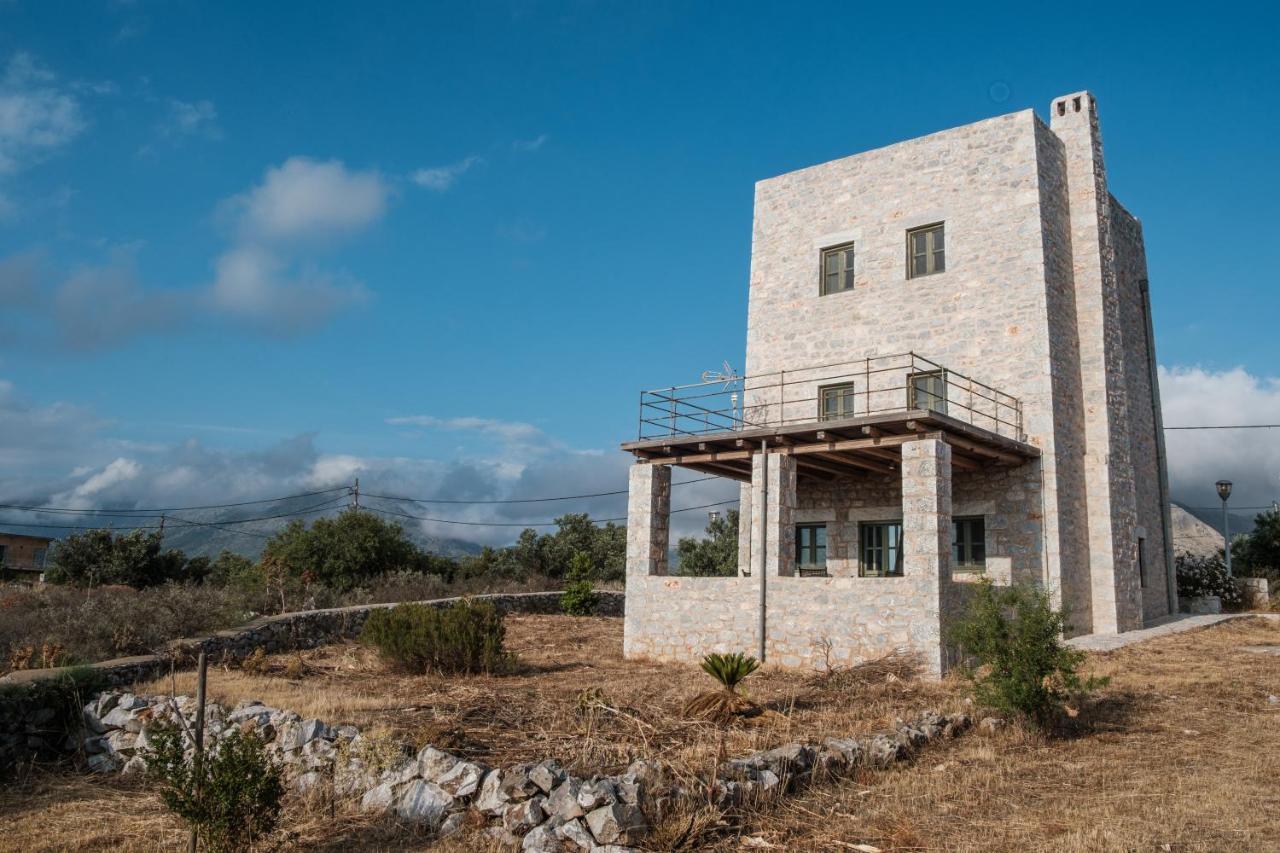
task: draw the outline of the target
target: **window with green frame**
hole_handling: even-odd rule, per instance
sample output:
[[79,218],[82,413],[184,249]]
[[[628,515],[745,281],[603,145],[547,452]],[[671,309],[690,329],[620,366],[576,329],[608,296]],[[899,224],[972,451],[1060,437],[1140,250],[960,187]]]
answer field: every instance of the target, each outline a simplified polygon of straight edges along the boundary
[[952,520],[952,569],[956,571],[985,572],[986,551],[985,536],[985,517],[976,517],[957,517]]
[[825,524],[802,524],[796,526],[796,558],[797,573],[803,576],[826,576],[827,529]]
[[884,522],[865,522],[859,525],[860,543],[860,577],[887,577],[903,575],[902,535],[902,523],[898,520]]
[[854,382],[819,387],[819,420],[829,420],[854,416],[854,411],[856,395]]
[[853,243],[822,249],[821,258],[822,272],[820,294],[824,295],[851,290],[854,286],[854,274],[855,256]]
[[947,379],[945,370],[936,370],[910,374],[908,389],[908,409],[929,409],[945,415],[947,409]]
[[945,240],[943,222],[907,231],[907,253],[908,279],[945,271]]

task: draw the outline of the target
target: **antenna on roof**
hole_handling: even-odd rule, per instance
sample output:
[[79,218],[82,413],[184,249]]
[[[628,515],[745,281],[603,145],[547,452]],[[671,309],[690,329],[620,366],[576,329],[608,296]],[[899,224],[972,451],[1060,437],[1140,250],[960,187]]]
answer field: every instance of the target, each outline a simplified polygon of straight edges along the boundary
[[[737,383],[741,382],[744,378],[735,372],[727,360],[723,362],[721,371],[704,371],[701,375],[701,382],[708,383],[724,382],[722,390],[728,390]],[[730,395],[731,405],[730,409],[731,429],[736,430],[741,427],[741,413],[739,407],[739,394],[736,387]]]

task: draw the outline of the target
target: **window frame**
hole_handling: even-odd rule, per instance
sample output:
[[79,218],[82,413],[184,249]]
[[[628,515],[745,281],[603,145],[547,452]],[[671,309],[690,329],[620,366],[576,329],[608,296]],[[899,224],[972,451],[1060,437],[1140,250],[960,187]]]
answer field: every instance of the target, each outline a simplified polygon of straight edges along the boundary
[[[953,572],[970,573],[978,574],[985,573],[987,560],[987,540],[985,526],[985,516],[981,515],[974,516],[956,516],[952,518],[951,547],[951,568]],[[971,536],[966,542],[960,543],[960,535],[961,525],[972,525],[976,522],[982,525],[982,559],[980,563],[973,561],[972,554],[974,545],[977,540]],[[968,550],[968,560],[964,559],[963,550]]]
[[[825,296],[852,291],[855,287],[856,262],[857,254],[855,248],[855,240],[846,243],[825,247],[820,250],[819,269],[819,296]],[[836,272],[839,286],[834,289],[829,289],[827,283],[827,258],[834,255],[839,259]]]
[[[908,409],[916,409],[921,408],[947,415],[948,397],[947,391],[949,386],[948,372],[944,367],[934,370],[913,372],[909,374],[907,387],[908,395],[907,405]],[[940,403],[940,407],[919,406],[917,402],[917,395],[921,393],[915,382],[920,378],[940,380],[941,396],[931,391],[924,391],[927,395]]]
[[[945,221],[940,221],[906,230],[906,265],[907,279],[918,278],[946,272],[946,242]],[[926,235],[925,266],[925,272],[916,273],[913,261],[915,256],[913,246],[913,237],[921,234]],[[934,234],[942,234],[942,249],[935,248]],[[941,255],[941,265],[938,267],[936,255]]]
[[[901,577],[905,576],[903,552],[903,520],[864,521],[859,523],[859,565],[858,569],[859,577],[866,578],[884,578]],[[886,531],[897,527],[897,539],[894,546],[884,542],[874,547],[877,551],[885,554],[885,558],[878,563],[888,563],[887,555],[891,550],[894,554],[893,565],[883,572],[877,564],[875,571],[871,571],[868,555],[870,549],[868,531],[872,528],[882,528]]]
[[[827,556],[829,545],[827,526],[826,522],[808,522],[795,525],[795,565],[797,575],[828,577],[827,566]],[[820,548],[822,555],[821,563],[817,561],[803,562],[802,556],[806,550],[810,552],[816,557]],[[805,532],[813,534],[807,545],[805,544]],[[817,544],[818,530],[822,535],[822,545]]]
[[1147,589],[1149,584],[1145,555],[1146,537],[1140,536],[1137,539],[1137,556],[1140,584],[1140,589]]
[[[856,382],[848,381],[818,386],[818,421],[825,421],[838,420],[843,418],[856,416]],[[848,391],[849,410],[845,411],[841,410],[832,415],[828,415],[826,403],[829,392],[843,392]],[[845,394],[840,394],[835,398],[841,401],[845,399]]]

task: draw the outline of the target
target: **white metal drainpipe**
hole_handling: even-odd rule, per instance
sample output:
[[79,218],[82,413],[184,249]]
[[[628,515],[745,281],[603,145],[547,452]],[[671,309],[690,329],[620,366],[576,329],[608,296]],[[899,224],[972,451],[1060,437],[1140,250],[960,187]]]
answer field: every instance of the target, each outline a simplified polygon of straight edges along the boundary
[[767,598],[766,594],[767,564],[768,520],[768,439],[762,439],[762,456],[761,475],[762,479],[761,500],[761,547],[759,614],[759,659],[763,664],[766,654]]

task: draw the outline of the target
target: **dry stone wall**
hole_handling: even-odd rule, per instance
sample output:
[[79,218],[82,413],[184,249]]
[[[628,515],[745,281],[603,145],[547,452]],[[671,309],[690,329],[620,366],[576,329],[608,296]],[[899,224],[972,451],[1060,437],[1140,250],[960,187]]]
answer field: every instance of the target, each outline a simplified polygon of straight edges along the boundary
[[[971,726],[967,715],[943,715],[927,710],[908,722],[900,720],[892,731],[868,737],[828,737],[820,743],[795,743],[723,761],[709,780],[678,780],[660,761],[636,760],[623,773],[575,776],[554,760],[495,768],[427,745],[419,749],[369,739],[354,726],[329,724],[245,699],[230,711],[214,703],[205,704],[206,743],[213,752],[234,732],[254,734],[266,743],[269,756],[298,792],[346,800],[366,812],[384,813],[442,838],[459,832],[469,818],[487,824],[484,832],[500,843],[534,853],[623,853],[643,844],[652,826],[674,808],[710,802],[727,811],[785,794],[804,784],[844,775],[862,768],[883,768],[909,757],[934,739],[958,736]],[[145,772],[148,743],[158,726],[192,727],[197,708],[191,697],[143,696],[121,691],[106,691],[85,705],[83,749],[93,771],[137,774]]]

